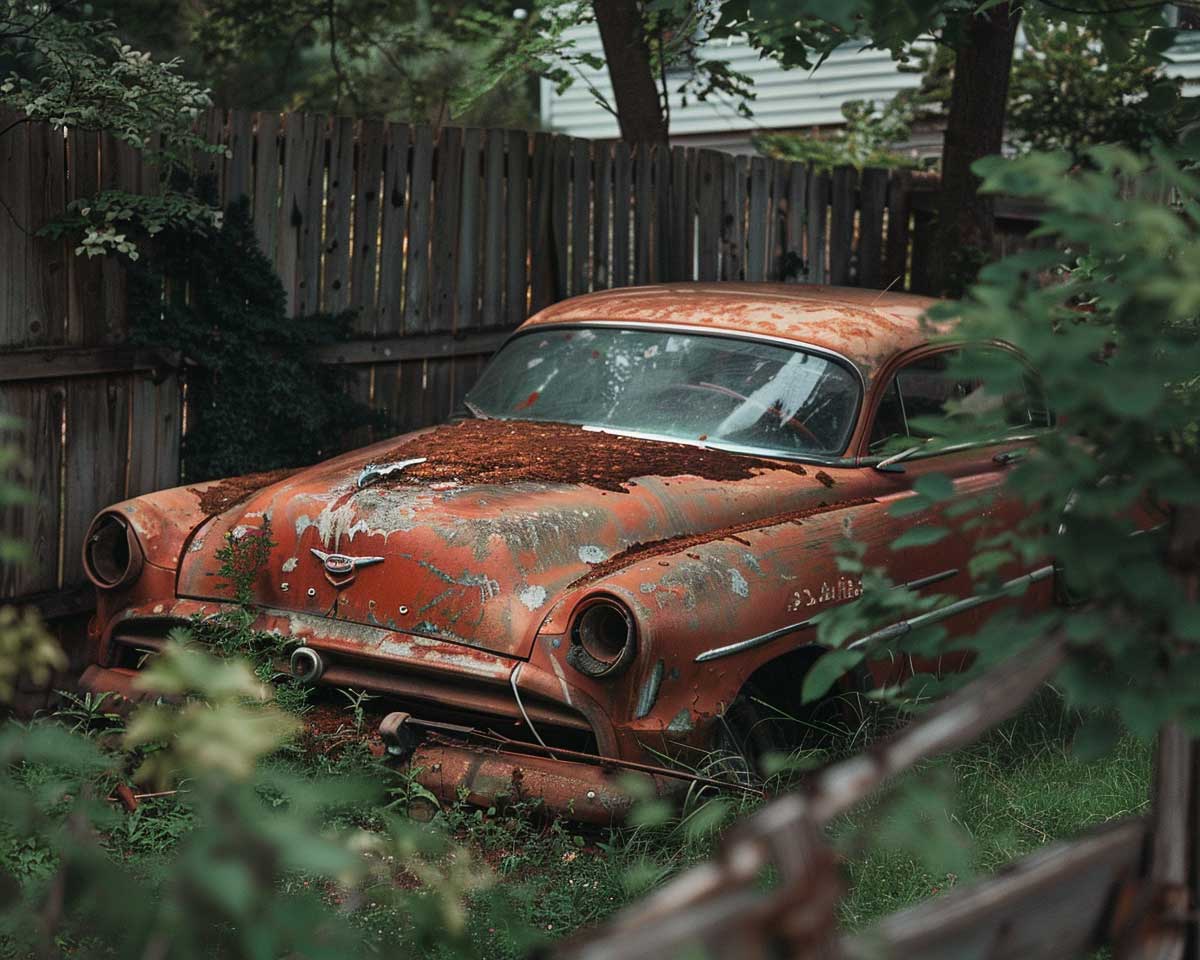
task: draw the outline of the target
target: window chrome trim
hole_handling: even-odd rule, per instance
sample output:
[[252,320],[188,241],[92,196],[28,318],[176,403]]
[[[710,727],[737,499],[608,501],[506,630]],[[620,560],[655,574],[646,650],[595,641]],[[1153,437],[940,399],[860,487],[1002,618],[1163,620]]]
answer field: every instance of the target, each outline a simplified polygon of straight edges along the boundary
[[[496,350],[494,356],[516,339],[540,332],[569,329],[609,328],[685,334],[765,343],[815,355],[833,361],[850,372],[859,386],[855,409],[851,418],[853,425],[846,435],[848,445],[857,432],[866,404],[868,388],[866,378],[860,367],[848,357],[836,351],[803,341],[772,335],[743,331],[719,329],[693,324],[676,324],[596,319],[592,320],[542,323],[520,328],[507,337]],[[794,454],[711,441],[699,442],[650,433],[641,433],[596,425],[580,424],[583,428],[617,435],[684,444],[697,447],[823,466],[842,467],[859,467],[858,459],[844,452],[840,455],[812,454]],[[527,421],[516,418],[490,416],[486,419]]]
[[1000,445],[1005,443],[1035,441],[1048,432],[1055,430],[1054,425],[1045,427],[1034,428],[1035,432],[991,437],[983,439],[952,444],[927,450],[923,447],[916,452],[909,454],[907,450],[885,456],[869,455],[854,459],[854,465],[876,467],[883,465],[899,456],[903,455],[902,462],[925,459],[945,454],[961,452],[984,447]]

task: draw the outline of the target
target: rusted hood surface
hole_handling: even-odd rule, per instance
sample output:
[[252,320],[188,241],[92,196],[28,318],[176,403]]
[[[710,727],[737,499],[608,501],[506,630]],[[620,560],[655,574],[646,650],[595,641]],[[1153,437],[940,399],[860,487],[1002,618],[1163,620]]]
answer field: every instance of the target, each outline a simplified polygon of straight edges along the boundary
[[[269,516],[276,548],[255,587],[255,600],[267,607],[318,614],[457,642],[508,655],[527,656],[538,629],[560,593],[594,567],[633,545],[707,531],[840,499],[829,474],[811,468],[684,446],[591,433],[560,425],[470,421],[392,440],[294,474],[246,496],[244,485],[228,492],[245,498],[205,522],[183,556],[178,591],[184,597],[223,599],[232,595],[220,576],[217,555],[227,535],[258,531]],[[312,550],[382,560],[358,567],[348,583],[337,584]],[[421,457],[426,461],[359,485],[364,469]],[[222,507],[219,489],[204,491],[211,507]]]

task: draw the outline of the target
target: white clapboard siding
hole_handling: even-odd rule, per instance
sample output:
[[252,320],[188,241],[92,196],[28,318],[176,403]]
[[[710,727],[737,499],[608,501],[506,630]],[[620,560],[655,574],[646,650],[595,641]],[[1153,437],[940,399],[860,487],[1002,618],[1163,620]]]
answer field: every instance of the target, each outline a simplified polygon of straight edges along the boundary
[[[885,50],[866,49],[858,42],[836,49],[816,71],[782,69],[775,61],[761,56],[745,40],[711,42],[703,50],[712,59],[728,60],[730,67],[750,77],[756,97],[750,104],[753,114],[749,119],[739,114],[734,103],[726,99],[701,102],[693,99],[685,106],[677,93],[671,92],[670,133],[694,143],[749,142],[750,135],[759,130],[798,129],[843,123],[842,104],[852,100],[886,101],[900,91],[918,86],[920,74],[901,70]],[[615,117],[596,102],[588,83],[612,104],[611,84],[606,69],[580,68],[580,79],[560,95],[545,81],[541,91],[541,119],[545,128],[579,137],[606,139],[620,136]],[[1188,34],[1170,53],[1169,75],[1182,77],[1190,84],[1200,82],[1200,39]],[[594,23],[573,27],[566,33],[578,52],[603,56],[602,40]],[[680,80],[669,76],[667,85],[674,90]],[[1018,39],[1018,53],[1025,43]]]

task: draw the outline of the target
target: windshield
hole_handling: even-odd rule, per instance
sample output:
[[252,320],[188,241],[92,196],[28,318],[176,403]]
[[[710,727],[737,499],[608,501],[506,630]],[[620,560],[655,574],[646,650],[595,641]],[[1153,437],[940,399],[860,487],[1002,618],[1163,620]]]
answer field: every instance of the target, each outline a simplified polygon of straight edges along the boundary
[[785,455],[838,455],[844,451],[858,407],[860,388],[856,376],[841,363],[802,349],[753,340],[655,330],[585,327],[532,330],[513,339],[497,354],[466,398],[475,415],[496,418],[563,422]]

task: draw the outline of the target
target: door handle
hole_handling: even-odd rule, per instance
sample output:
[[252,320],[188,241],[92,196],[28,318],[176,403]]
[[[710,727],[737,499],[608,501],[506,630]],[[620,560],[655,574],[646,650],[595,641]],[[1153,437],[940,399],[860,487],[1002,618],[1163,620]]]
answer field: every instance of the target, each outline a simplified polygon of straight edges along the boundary
[[995,454],[993,457],[993,462],[1002,466],[1017,462],[1024,458],[1026,452],[1022,450],[1010,450]]

